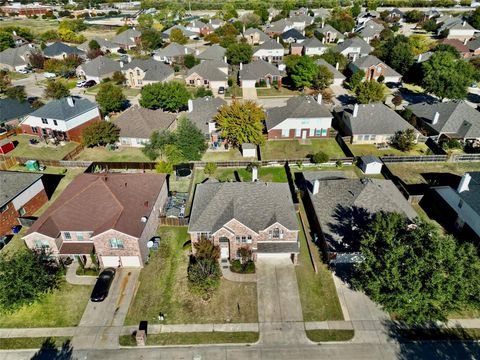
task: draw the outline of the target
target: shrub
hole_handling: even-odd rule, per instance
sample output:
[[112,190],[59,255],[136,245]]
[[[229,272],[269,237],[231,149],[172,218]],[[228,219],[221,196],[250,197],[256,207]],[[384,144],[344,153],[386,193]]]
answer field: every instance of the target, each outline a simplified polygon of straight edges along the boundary
[[212,162],[208,162],[210,163],[207,163],[204,169],[205,174],[209,175],[213,175],[217,169],[217,165],[214,163]]
[[158,173],[169,174],[173,174],[173,164],[169,162],[164,161],[160,161],[156,164],[155,169],[155,171]]
[[329,155],[324,152],[320,151],[312,155],[312,161],[317,164],[320,163],[325,163],[329,161]]

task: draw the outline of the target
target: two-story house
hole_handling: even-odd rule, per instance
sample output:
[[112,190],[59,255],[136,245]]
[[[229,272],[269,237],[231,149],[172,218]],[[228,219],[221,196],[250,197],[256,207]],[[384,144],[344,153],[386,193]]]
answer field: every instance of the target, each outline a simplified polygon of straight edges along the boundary
[[254,48],[253,53],[253,59],[256,60],[261,59],[270,62],[282,62],[285,51],[282,45],[277,41],[271,39]]
[[364,81],[377,80],[382,76],[385,83],[400,83],[402,79],[402,76],[392,68],[376,57],[372,55],[366,55],[368,56],[359,57],[349,64],[349,69],[354,73],[360,69],[364,71],[365,75]]
[[142,59],[134,59],[129,63],[122,66],[121,71],[125,76],[127,85],[131,87],[142,87],[148,84],[167,82],[174,79],[174,71],[172,67],[161,62],[151,59],[146,60]]
[[346,39],[346,40],[336,45],[332,50],[336,52],[340,53],[350,59],[354,60],[360,57],[366,56],[374,50],[374,48],[362,39],[357,37]]

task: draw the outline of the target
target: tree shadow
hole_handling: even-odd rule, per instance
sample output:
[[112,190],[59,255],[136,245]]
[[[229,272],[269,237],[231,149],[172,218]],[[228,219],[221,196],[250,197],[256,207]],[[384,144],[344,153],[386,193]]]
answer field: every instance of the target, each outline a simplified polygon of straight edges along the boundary
[[473,103],[480,103],[480,95],[471,93],[470,92],[467,96],[467,100]]
[[31,358],[31,360],[74,360],[73,353],[73,348],[70,340],[65,341],[61,347],[62,348],[57,348],[54,340],[49,337],[44,342],[41,347]]
[[438,100],[438,99],[432,96],[425,93],[417,93],[412,91],[405,88],[401,88],[400,91],[401,95],[405,101],[406,101],[411,104],[415,104],[425,102],[431,104],[439,101]]
[[287,161],[284,166],[290,191],[291,193],[294,204],[298,204],[298,198],[297,194],[295,190],[295,186],[293,178],[289,164],[289,162]]
[[337,100],[343,105],[348,105],[353,104],[356,102],[356,98],[353,96],[346,94],[342,94],[337,97]]

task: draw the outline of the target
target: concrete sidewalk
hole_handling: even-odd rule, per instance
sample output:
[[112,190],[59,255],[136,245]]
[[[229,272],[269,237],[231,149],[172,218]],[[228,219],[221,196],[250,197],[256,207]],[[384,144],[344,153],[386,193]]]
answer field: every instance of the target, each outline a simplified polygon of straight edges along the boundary
[[257,280],[257,276],[254,272],[254,274],[241,274],[232,272],[229,267],[225,268],[221,265],[222,276],[227,280],[235,282],[256,282]]
[[91,285],[95,284],[97,277],[95,276],[77,276],[76,272],[79,266],[79,263],[75,260],[71,265],[67,267],[66,277],[66,281],[71,284],[76,285]]

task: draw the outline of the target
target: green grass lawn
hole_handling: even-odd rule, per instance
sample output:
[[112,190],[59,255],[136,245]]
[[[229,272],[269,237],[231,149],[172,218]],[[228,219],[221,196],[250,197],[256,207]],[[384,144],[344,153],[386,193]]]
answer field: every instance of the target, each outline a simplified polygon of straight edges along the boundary
[[418,143],[412,150],[404,152],[394,148],[390,147],[387,149],[377,149],[376,145],[370,144],[348,144],[348,146],[352,152],[356,156],[370,155],[379,156],[383,156],[394,155],[398,156],[417,155],[427,155],[429,147],[422,143]]
[[243,92],[242,88],[237,85],[233,85],[233,86],[227,88],[225,92],[225,97],[227,98],[235,96],[236,98],[240,98],[243,97]]
[[41,348],[44,343],[48,342],[53,341],[56,347],[59,348],[64,344],[72,339],[71,337],[35,337],[31,338],[17,337],[15,338],[0,338],[0,349],[37,349]]
[[28,306],[25,306],[18,310],[12,313],[4,314],[0,317],[0,327],[6,328],[21,327],[19,328],[36,327],[59,327],[76,326],[79,322],[89,299],[93,286],[72,285],[65,282],[61,284],[60,288],[46,295],[40,300]]
[[10,71],[8,72],[8,76],[12,81],[17,80],[19,80],[24,79],[28,77],[28,75],[12,71]]
[[[159,232],[161,239],[161,249],[153,255],[140,274],[140,285],[127,315],[126,324],[137,325],[142,319],[154,324],[159,323],[157,316],[160,311],[166,314],[166,319],[163,323],[172,324],[191,323],[258,322],[256,283],[246,283],[232,282],[222,279],[219,287],[213,294],[210,300],[206,302],[202,300],[200,296],[190,291],[187,276],[188,259],[190,250],[189,238],[186,227],[160,227]],[[236,309],[238,303],[241,310]]]
[[340,341],[347,341],[352,339],[354,335],[354,330],[329,330],[319,329],[317,330],[306,330],[306,334],[309,339],[315,342]]
[[169,190],[171,191],[184,192],[188,192],[191,180],[191,178],[180,178],[177,180],[174,175],[170,175],[169,180]]
[[37,19],[19,18],[14,18],[10,19],[6,19],[0,22],[0,28],[13,26],[22,27],[26,27],[35,34],[39,34],[49,30],[58,30],[58,24],[59,24],[58,20],[43,19],[39,18]]
[[239,149],[233,148],[231,148],[227,151],[206,151],[202,158],[202,161],[214,162],[218,161],[241,160],[256,160],[256,158],[244,158],[241,153]]
[[124,147],[120,146],[117,150],[109,151],[105,147],[85,148],[76,158],[76,160],[82,160],[102,162],[102,161],[109,162],[147,162],[152,161],[142,152],[141,148],[129,147]]
[[275,87],[271,87],[269,88],[257,88],[257,96],[260,97],[279,96],[277,97],[288,96],[297,96],[301,94],[299,91],[296,91],[288,89],[284,87],[282,87],[279,89],[273,88]]
[[130,97],[135,97],[140,94],[140,89],[136,88],[125,87],[124,89],[123,87],[123,93],[127,98]]
[[[254,343],[258,341],[259,337],[259,333],[255,332],[193,332],[191,333],[172,333],[152,334],[147,337],[147,345],[184,345],[207,344],[240,343]],[[119,341],[121,346],[136,346],[136,342],[134,337],[129,335],[121,336],[120,337]]]
[[335,139],[316,139],[314,140],[310,140],[308,145],[301,145],[299,140],[283,140],[267,141],[266,144],[261,146],[261,156],[262,160],[295,158],[303,158],[320,151],[327,153],[332,158],[336,158],[345,157],[345,155],[338,144]]
[[[237,173],[240,181],[249,182],[252,180],[252,173],[245,168],[218,168],[213,175],[209,175],[205,174],[203,169],[197,169],[194,174],[194,183],[197,184],[203,182],[207,178],[214,178],[221,182],[233,181],[237,181],[236,173]],[[284,167],[260,167],[258,170],[258,177],[260,181],[271,182],[286,182],[288,181],[286,172]]]
[[30,145],[29,140],[33,138],[39,140],[38,137],[26,135],[18,135],[10,138],[14,143],[17,142],[15,149],[8,153],[9,156],[13,156],[29,158],[41,160],[60,160],[77,147],[79,144],[75,142],[68,142],[63,146],[46,145],[42,140],[36,145]]

